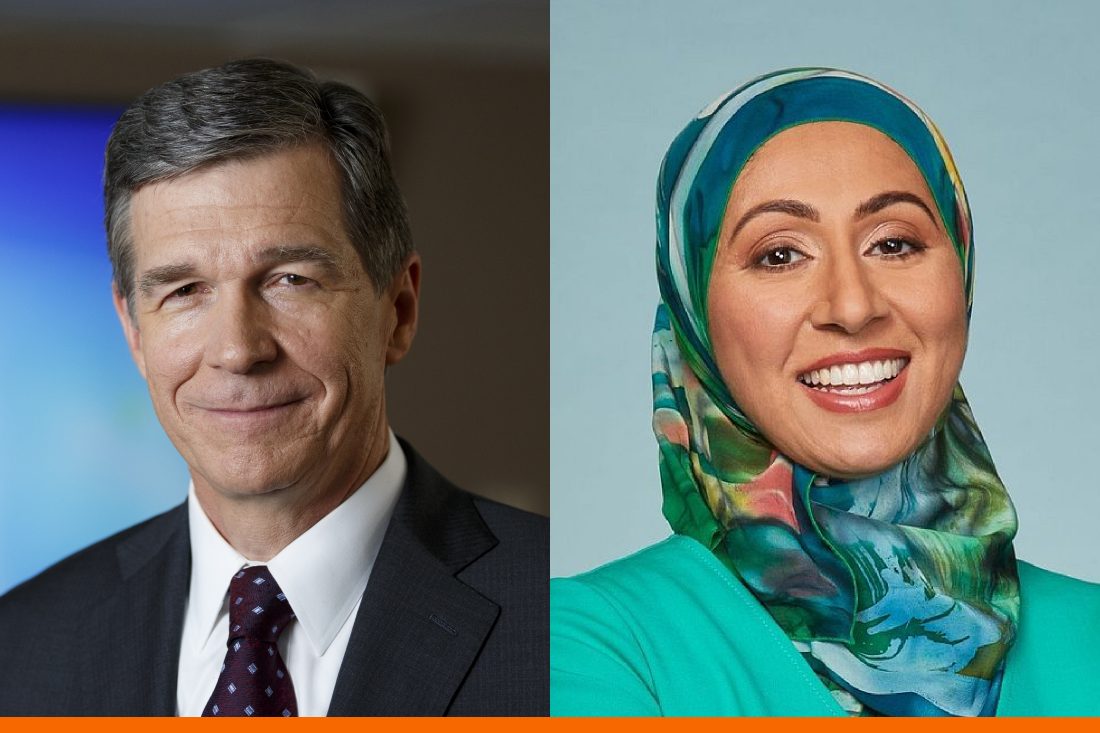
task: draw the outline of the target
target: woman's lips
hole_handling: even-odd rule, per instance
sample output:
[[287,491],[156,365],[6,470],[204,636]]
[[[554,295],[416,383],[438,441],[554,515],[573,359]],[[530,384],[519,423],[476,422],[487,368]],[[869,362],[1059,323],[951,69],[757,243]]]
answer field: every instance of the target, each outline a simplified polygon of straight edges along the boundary
[[799,374],[798,379],[809,386],[838,389],[845,387],[856,387],[860,385],[871,385],[896,377],[908,363],[909,359],[905,357],[843,361],[833,361],[819,368],[812,369]]
[[865,412],[885,407],[895,402],[904,387],[907,378],[909,358],[899,358],[839,364],[799,375],[799,382],[813,401],[819,406],[829,411],[842,413]]
[[841,365],[849,363],[854,364],[895,359],[909,359],[910,352],[893,348],[874,347],[862,349],[858,351],[840,352],[824,357],[805,367],[802,373],[808,373],[812,371],[830,367],[834,365]]

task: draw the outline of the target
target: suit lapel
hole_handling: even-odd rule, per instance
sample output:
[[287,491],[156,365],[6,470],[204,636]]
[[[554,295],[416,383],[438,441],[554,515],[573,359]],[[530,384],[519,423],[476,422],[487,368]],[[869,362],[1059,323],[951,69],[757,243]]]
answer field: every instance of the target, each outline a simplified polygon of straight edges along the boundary
[[444,715],[500,613],[499,606],[456,578],[456,574],[494,546],[497,541],[479,515],[471,497],[447,483],[406,444],[401,443],[410,464],[406,484],[394,512],[357,615],[333,695],[328,715]]
[[89,621],[90,638],[103,647],[97,670],[98,701],[93,707],[111,715],[171,716],[175,714],[179,649],[190,574],[190,552],[186,504],[152,521],[119,545],[117,551],[122,586],[120,592],[96,609]]
[[[330,704],[329,715],[444,715],[500,613],[499,606],[455,577],[497,543],[469,496],[440,476],[405,443],[401,443],[408,460],[408,474],[361,603]],[[84,673],[95,676],[96,697],[83,708],[109,715],[171,716],[175,714],[179,653],[190,574],[190,550],[186,503],[148,523],[119,544],[117,552],[122,589],[88,614],[85,638],[99,664]]]

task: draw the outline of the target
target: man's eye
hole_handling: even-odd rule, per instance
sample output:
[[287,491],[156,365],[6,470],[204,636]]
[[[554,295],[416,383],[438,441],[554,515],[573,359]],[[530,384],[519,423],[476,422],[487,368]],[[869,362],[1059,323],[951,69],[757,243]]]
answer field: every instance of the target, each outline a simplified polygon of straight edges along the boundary
[[793,248],[784,246],[775,248],[768,251],[757,260],[756,264],[761,267],[772,269],[780,269],[793,264],[801,260],[805,259],[805,255]]
[[292,273],[286,273],[280,279],[286,284],[292,286],[301,286],[310,284],[313,281],[303,276]]
[[197,284],[188,284],[176,289],[172,293],[172,297],[179,298],[184,298],[189,297],[197,293],[198,289]]

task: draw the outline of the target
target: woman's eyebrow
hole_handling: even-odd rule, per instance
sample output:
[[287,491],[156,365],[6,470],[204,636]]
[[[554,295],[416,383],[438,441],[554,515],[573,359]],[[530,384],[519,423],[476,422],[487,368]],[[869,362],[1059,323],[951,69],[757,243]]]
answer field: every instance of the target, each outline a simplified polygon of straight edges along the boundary
[[909,203],[917,206],[924,211],[934,224],[939,228],[939,223],[926,203],[919,197],[909,192],[901,191],[889,191],[876,195],[860,204],[856,209],[854,215],[857,220],[864,218],[896,203]]
[[800,201],[788,199],[779,199],[761,203],[748,210],[740,219],[729,236],[730,240],[734,239],[741,229],[752,219],[764,213],[782,213],[816,222],[820,221],[819,212],[813,206]]

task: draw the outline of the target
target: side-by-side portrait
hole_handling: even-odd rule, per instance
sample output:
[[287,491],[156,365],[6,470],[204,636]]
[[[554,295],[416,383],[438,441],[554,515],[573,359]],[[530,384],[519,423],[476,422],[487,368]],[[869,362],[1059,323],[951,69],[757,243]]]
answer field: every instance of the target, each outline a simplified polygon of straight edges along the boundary
[[0,714],[18,728],[52,718],[504,718],[471,725],[630,726],[635,718],[747,719],[751,727],[779,718],[1058,718],[1100,718],[1100,494],[1092,477],[1100,399],[1089,374],[1100,353],[1094,213],[1100,190],[1098,3],[864,0],[339,0],[148,4],[0,3],[0,254],[8,266],[0,314]]

